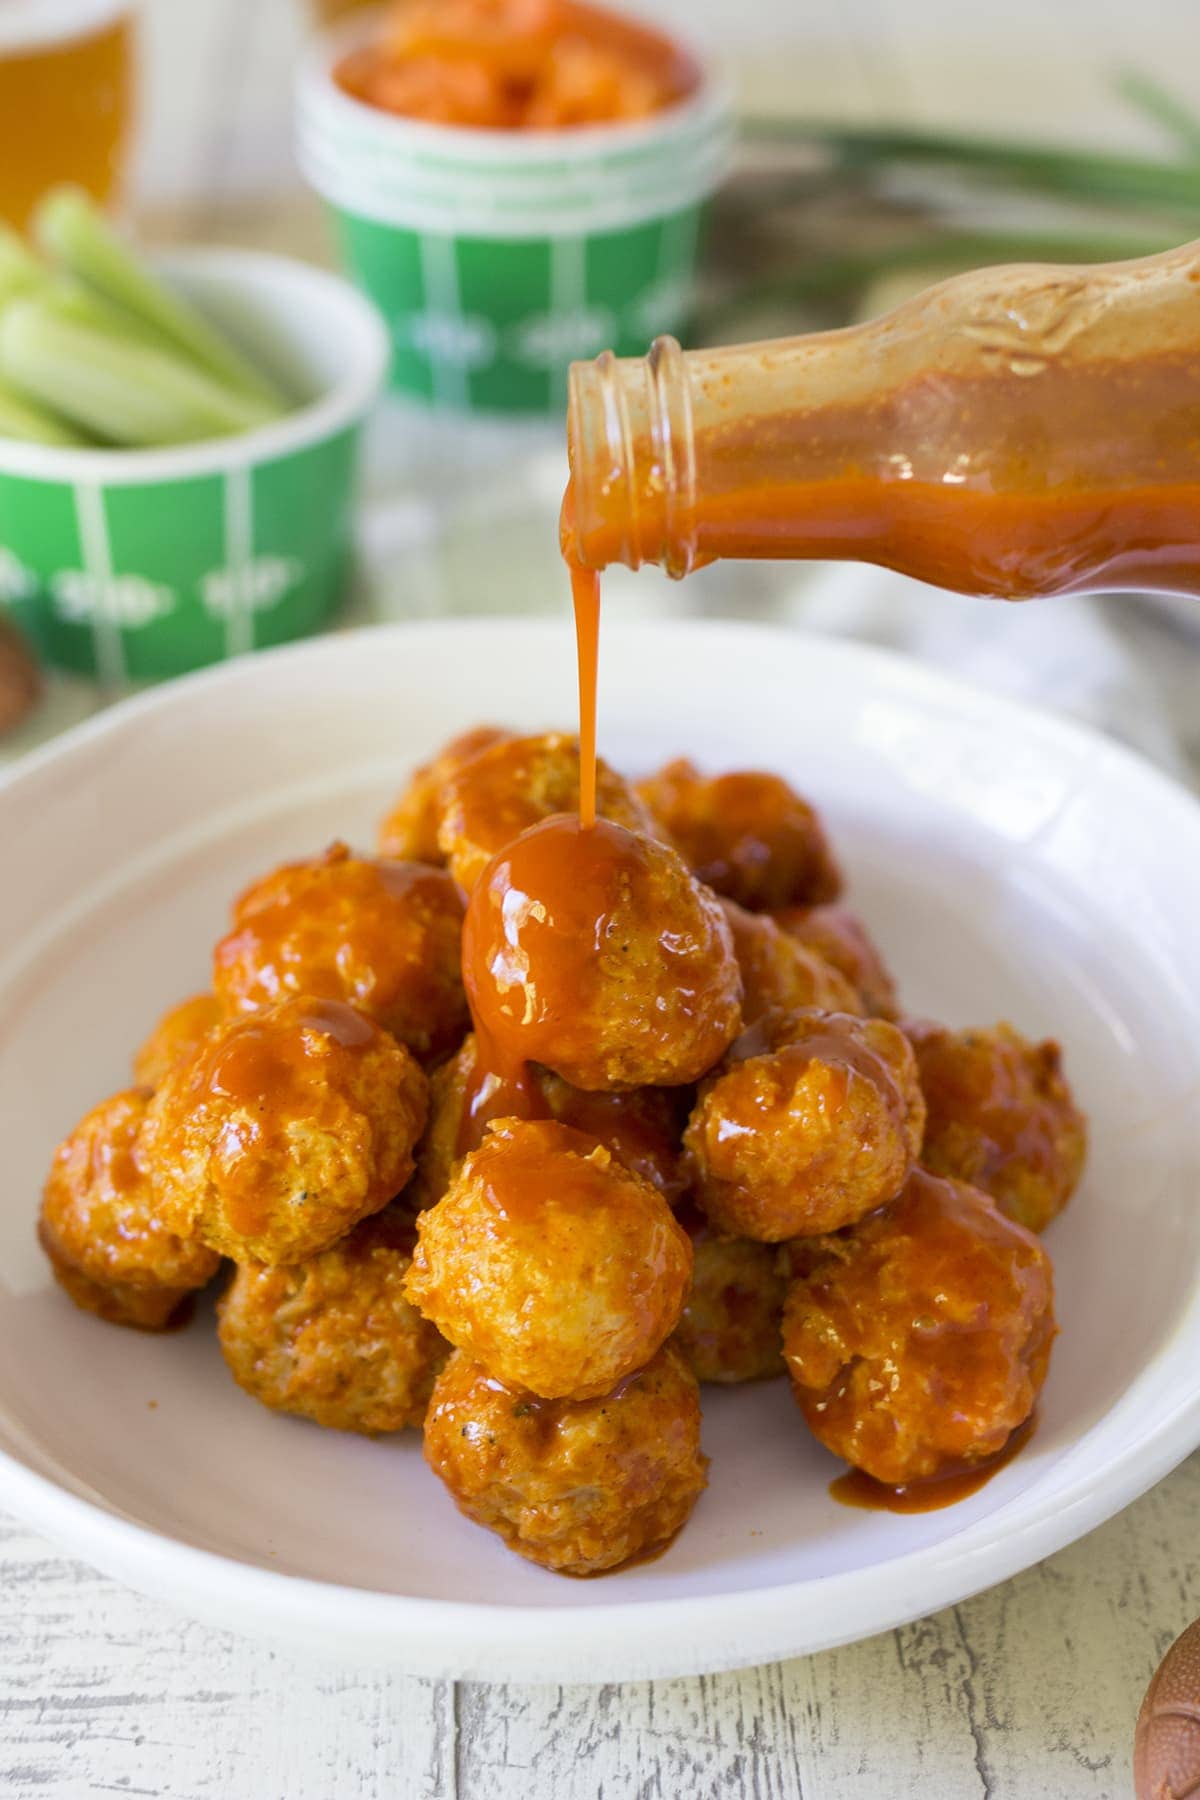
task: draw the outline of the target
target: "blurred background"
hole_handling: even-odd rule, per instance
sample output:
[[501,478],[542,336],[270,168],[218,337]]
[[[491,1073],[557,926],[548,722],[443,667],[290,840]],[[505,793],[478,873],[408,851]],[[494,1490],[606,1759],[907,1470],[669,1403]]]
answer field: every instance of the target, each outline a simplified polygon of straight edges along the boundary
[[[944,274],[995,260],[1098,260],[1150,251],[1200,235],[1200,95],[1195,88],[1195,0],[1131,7],[1126,0],[1011,0],[1003,9],[963,6],[960,0],[625,0],[620,9],[701,46],[731,79],[738,134],[731,170],[714,201],[685,326],[691,342],[725,342],[818,329],[871,316]],[[217,243],[270,251],[349,271],[372,291],[350,242],[297,164],[296,70],[321,30],[347,28],[353,0],[145,0],[131,8],[95,0],[0,0],[0,172],[0,206],[17,217],[38,187],[91,159],[119,219],[144,249]],[[352,520],[356,559],[330,625],[467,612],[563,611],[566,604],[555,529],[566,464],[561,403],[529,411],[437,405],[435,396],[392,391],[373,412],[366,434],[361,503]],[[994,608],[922,595],[871,575],[745,565],[712,569],[677,588],[654,573],[612,579],[606,603],[613,612],[734,612],[875,638],[1038,692],[1027,666],[1039,658],[1057,670],[1055,697],[1170,759],[1178,722],[1176,643],[1193,633],[1187,608],[1154,601],[1131,623],[1127,604],[1058,602],[1014,654]],[[43,704],[0,740],[0,753],[12,755],[130,686],[128,658],[114,672],[51,673]],[[83,51],[42,87],[19,19],[32,8],[54,15],[56,55],[69,43],[73,7]],[[45,95],[95,85],[110,96],[100,123],[57,120]],[[7,526],[0,493],[0,559]]]

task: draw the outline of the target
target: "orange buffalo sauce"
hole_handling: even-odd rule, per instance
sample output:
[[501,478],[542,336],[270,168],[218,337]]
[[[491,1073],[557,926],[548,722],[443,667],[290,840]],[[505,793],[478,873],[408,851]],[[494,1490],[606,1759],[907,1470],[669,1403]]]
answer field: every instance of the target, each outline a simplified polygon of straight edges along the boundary
[[930,1480],[893,1486],[879,1482],[861,1470],[853,1469],[834,1479],[829,1488],[830,1495],[841,1504],[856,1508],[910,1514],[940,1510],[976,1493],[1023,1449],[1035,1430],[1036,1417],[1032,1417],[1014,1432],[1000,1452],[979,1462],[960,1465]]
[[646,118],[684,98],[697,84],[698,72],[691,60],[667,38],[642,25],[579,0],[397,0],[373,41],[343,58],[335,76],[344,90],[370,105],[425,122],[499,130],[554,130]]
[[[877,563],[947,589],[1014,599],[1100,589],[1152,589],[1200,594],[1200,243],[1154,258],[1090,268],[1025,265],[974,272],[931,289],[892,314],[853,329],[766,343],[684,352],[673,339],[659,339],[644,359],[600,358],[571,368],[568,423],[570,479],[562,516],[562,546],[577,597],[584,592],[584,571],[655,562],[677,577],[718,558],[848,559]],[[581,639],[581,669],[593,670],[595,653]]]

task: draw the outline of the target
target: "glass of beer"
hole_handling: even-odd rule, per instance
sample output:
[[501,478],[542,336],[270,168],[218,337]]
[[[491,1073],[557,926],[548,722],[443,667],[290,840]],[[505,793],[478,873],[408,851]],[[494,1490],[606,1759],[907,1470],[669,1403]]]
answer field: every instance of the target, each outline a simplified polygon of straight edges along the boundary
[[23,228],[42,193],[59,182],[74,182],[103,203],[112,200],[120,189],[132,123],[134,75],[134,29],[131,0],[0,0],[0,218]]

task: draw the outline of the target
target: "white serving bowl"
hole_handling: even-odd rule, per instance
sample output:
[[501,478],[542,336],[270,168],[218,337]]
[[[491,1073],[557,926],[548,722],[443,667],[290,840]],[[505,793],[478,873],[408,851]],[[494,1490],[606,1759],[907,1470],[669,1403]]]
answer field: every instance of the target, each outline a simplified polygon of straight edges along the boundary
[[1027,1032],[1057,1034],[1093,1128],[1089,1172],[1069,1211],[1051,1228],[1062,1326],[1035,1436],[981,1491],[953,1508],[911,1517],[844,1509],[827,1492],[838,1466],[804,1433],[783,1382],[705,1395],[712,1485],[680,1539],[661,1560],[587,1584],[526,1565],[457,1514],[422,1460],[416,1435],[370,1443],[265,1412],[232,1385],[205,1314],[180,1335],[139,1337],[79,1314],[53,1285],[32,1237],[39,1187],[54,1143],[90,1103],[127,1080],[128,1054],[164,1006],[202,983],[232,895],[257,872],[340,834],[362,844],[406,772],[450,732],[484,718],[535,728],[573,719],[573,643],[557,625],[474,623],[387,628],[224,667],[125,705],[25,763],[0,785],[0,841],[10,846],[0,898],[0,1132],[7,1163],[0,1227],[0,1502],[119,1578],[215,1623],[335,1658],[480,1679],[626,1680],[743,1665],[869,1635],[997,1582],[1079,1536],[1145,1489],[1200,1442],[1200,1132],[1200,808],[1183,792],[1111,742],[878,652],[735,624],[609,630],[603,646],[602,748],[632,772],[682,750],[715,767],[754,763],[785,770],[826,809],[859,906],[895,964],[907,1006],[965,1025],[1008,1017]]

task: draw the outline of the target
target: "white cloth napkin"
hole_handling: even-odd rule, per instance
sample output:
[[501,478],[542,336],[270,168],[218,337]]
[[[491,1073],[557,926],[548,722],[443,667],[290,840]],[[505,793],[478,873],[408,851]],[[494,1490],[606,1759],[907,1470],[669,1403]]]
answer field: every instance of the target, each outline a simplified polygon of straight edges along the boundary
[[[791,615],[810,629],[860,639],[904,651],[982,684],[1068,713],[1119,738],[1183,779],[1200,776],[1200,637],[1170,622],[1153,602],[1132,595],[1100,600],[1071,597],[1014,605],[950,595],[887,571],[847,565],[832,567],[796,595]],[[1200,598],[1194,604],[1200,632]]]

